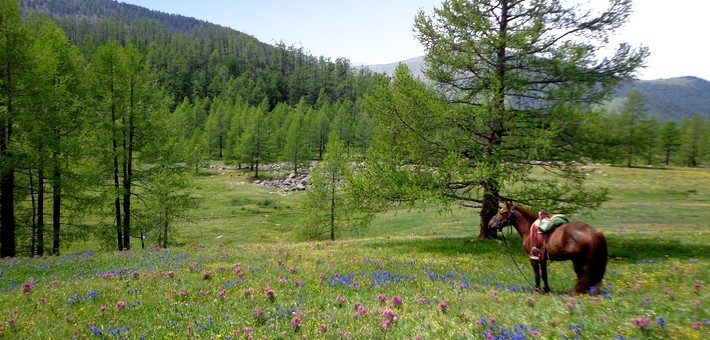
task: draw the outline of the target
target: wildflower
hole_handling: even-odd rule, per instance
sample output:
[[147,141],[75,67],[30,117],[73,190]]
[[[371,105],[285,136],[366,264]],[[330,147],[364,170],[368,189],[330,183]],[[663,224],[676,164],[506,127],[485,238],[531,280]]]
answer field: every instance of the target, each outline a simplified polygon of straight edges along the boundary
[[247,334],[251,333],[253,329],[250,327],[246,326],[244,327],[243,327],[242,331]]
[[258,319],[262,319],[264,316],[264,311],[262,309],[256,308],[252,311],[253,316]]
[[280,285],[281,284],[284,284],[288,281],[284,278],[282,276],[279,280]]
[[537,329],[533,329],[531,332],[531,335],[535,336],[539,336],[540,334],[540,333]]
[[527,297],[526,299],[526,303],[530,305],[532,305],[534,303],[534,299],[531,297]]
[[269,288],[266,291],[266,296],[271,300],[275,299],[275,291]]
[[39,301],[41,303],[46,303],[47,301],[47,299],[43,297],[44,298],[40,298]]
[[698,290],[703,286],[699,283],[694,283],[693,286],[696,290]]
[[187,292],[185,290],[181,290],[180,292],[180,296],[182,297],[186,297],[187,296]]
[[391,321],[396,321],[397,319],[397,314],[393,311],[390,309],[386,308],[383,312],[382,314],[385,319]]
[[170,270],[172,271],[169,271],[167,272],[165,277],[167,278],[171,278],[175,275],[174,271]]
[[664,327],[666,323],[664,319],[665,318],[659,317],[658,316],[657,323],[660,327]]
[[225,295],[226,294],[226,290],[222,290],[218,292],[217,295],[221,297]]
[[676,271],[679,269],[679,266],[677,265],[673,267],[672,266],[671,270]]
[[637,318],[633,318],[632,321],[642,329],[646,329],[650,323],[651,322],[650,318],[646,317],[639,317]]
[[421,303],[427,303],[427,300],[424,298],[422,297],[418,299],[418,302]]
[[673,292],[672,290],[668,290],[666,293],[668,296],[673,297]]
[[99,309],[100,312],[104,312],[106,310],[106,306],[104,305],[102,305]]
[[698,321],[694,321],[692,324],[692,328],[695,329],[700,329],[701,325],[702,324]]
[[203,274],[203,279],[207,280],[210,279],[211,273],[210,271],[205,271]]
[[336,298],[337,303],[340,305],[344,304],[346,301],[346,299],[341,295],[343,294],[338,294]]
[[327,332],[328,330],[328,325],[324,324],[320,324],[320,328],[321,332]]
[[126,305],[127,304],[123,301],[118,301],[116,305],[119,308],[124,308]]
[[400,296],[396,295],[392,297],[391,302],[396,306],[401,306],[403,304],[403,300]]
[[381,302],[385,302],[387,297],[386,294],[382,293],[384,294],[380,294],[378,297],[379,301]]
[[25,295],[30,295],[32,290],[33,289],[35,285],[32,283],[23,283],[22,288],[23,291]]
[[291,325],[294,331],[298,330],[301,325],[301,319],[297,316],[295,316],[291,321]]
[[495,324],[496,320],[494,317],[490,317],[488,320],[490,324]]
[[251,288],[247,288],[249,289],[244,289],[242,290],[242,294],[246,297],[247,297],[253,294],[254,292],[255,291]]
[[700,300],[694,300],[693,303],[694,306],[700,306],[701,304]]
[[206,294],[204,290],[200,290],[198,294],[201,296],[205,296]]
[[566,306],[568,309],[572,309],[573,307],[574,298],[570,297],[568,301],[566,302]]
[[446,312],[449,306],[447,304],[446,300],[443,300],[439,302],[439,306],[442,312]]

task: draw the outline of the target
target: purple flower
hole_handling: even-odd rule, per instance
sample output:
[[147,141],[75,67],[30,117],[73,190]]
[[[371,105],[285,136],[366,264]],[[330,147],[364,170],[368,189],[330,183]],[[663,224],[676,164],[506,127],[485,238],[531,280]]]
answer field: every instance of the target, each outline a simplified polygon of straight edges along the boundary
[[127,304],[123,301],[118,301],[116,305],[119,308],[124,308],[126,305]]
[[396,295],[392,297],[391,302],[392,302],[394,306],[401,306],[403,304],[403,300],[400,296]]
[[301,325],[301,319],[297,316],[295,316],[291,321],[291,325],[294,331],[298,329]]
[[205,271],[203,274],[203,278],[206,280],[210,279],[211,273],[210,271]]
[[387,298],[386,294],[382,293],[384,294],[380,294],[378,297],[379,301],[381,302],[385,302]]
[[447,300],[442,300],[439,302],[439,306],[442,312],[446,312],[447,308],[449,307],[446,301]]
[[266,291],[266,294],[267,298],[271,299],[271,300],[275,299],[275,291],[270,288],[269,287]]
[[649,325],[651,321],[651,319],[647,317],[639,317],[637,318],[633,318],[632,321],[642,329],[646,329]]

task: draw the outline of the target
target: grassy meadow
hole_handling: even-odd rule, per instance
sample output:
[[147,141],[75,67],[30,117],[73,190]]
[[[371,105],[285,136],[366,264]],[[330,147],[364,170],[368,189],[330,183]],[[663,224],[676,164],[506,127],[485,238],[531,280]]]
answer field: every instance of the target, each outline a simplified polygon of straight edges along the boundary
[[567,295],[575,280],[570,262],[556,262],[549,265],[551,294],[537,294],[531,288],[532,274],[517,235],[506,235],[511,250],[500,241],[477,240],[477,212],[470,209],[393,210],[378,216],[364,233],[330,242],[296,242],[305,215],[299,206],[304,194],[278,195],[275,189],[251,185],[247,174],[237,171],[204,171],[197,179],[196,194],[203,199],[193,207],[194,219],[179,226],[178,248],[107,252],[82,249],[57,257],[0,259],[0,339],[124,338],[288,339],[295,338],[358,339],[368,338],[475,339],[570,338],[635,339],[701,339],[710,337],[710,293],[710,227],[710,169],[661,169],[594,167],[590,173],[590,184],[609,187],[612,199],[591,215],[570,217],[588,222],[605,233],[609,242],[610,259],[602,291],[592,296]]

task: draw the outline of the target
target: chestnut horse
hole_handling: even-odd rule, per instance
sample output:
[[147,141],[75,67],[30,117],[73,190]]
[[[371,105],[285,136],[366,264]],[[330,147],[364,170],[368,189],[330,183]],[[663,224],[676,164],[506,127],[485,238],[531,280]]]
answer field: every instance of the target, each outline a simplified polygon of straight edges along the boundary
[[[577,282],[573,290],[574,293],[588,293],[593,287],[593,291],[599,292],[606,267],[608,253],[606,240],[603,234],[584,222],[568,222],[558,226],[547,233],[545,244],[546,249],[544,258],[529,260],[534,270],[536,289],[540,292],[540,270],[544,284],[544,292],[550,292],[547,277],[547,260],[554,261],[571,260],[577,277]],[[531,226],[534,221],[539,218],[538,214],[525,209],[518,205],[512,205],[506,201],[504,206],[489,222],[488,227],[499,231],[508,226],[513,226],[523,239],[523,246],[528,254],[532,254]]]

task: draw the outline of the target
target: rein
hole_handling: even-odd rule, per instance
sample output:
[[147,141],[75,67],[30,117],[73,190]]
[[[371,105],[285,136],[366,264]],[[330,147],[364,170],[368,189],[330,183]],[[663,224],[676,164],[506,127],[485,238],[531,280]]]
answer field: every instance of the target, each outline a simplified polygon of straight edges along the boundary
[[[515,210],[514,205],[509,212],[508,216],[505,220],[501,221],[495,216],[493,218],[496,222],[498,231],[500,231],[509,256],[513,262],[520,273],[528,284],[534,287],[534,284],[530,281],[528,277],[522,270],[512,253],[511,247],[509,245],[505,236],[505,232],[503,232],[503,228],[513,225],[511,219]],[[508,232],[512,234],[512,231]]]

